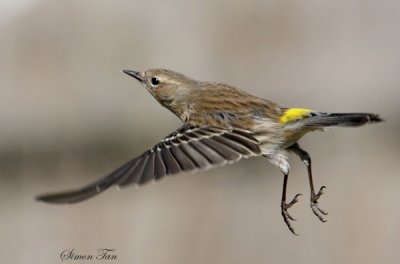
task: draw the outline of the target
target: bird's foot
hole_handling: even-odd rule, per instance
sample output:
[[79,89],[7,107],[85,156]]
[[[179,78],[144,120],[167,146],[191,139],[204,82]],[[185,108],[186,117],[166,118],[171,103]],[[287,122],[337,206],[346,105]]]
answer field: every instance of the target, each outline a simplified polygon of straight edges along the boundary
[[313,191],[311,194],[310,201],[310,206],[314,214],[315,215],[316,215],[321,222],[326,222],[327,220],[323,217],[329,214],[325,211],[319,207],[318,200],[324,192],[324,189],[326,189],[326,186],[322,186],[319,190],[317,194],[316,195]]
[[294,221],[298,220],[294,218],[289,214],[288,209],[292,207],[294,204],[298,202],[298,197],[302,194],[297,194],[292,200],[291,202],[287,204],[285,201],[282,201],[281,206],[281,213],[283,217],[285,222],[289,229],[294,235],[298,235],[292,226],[290,221]]

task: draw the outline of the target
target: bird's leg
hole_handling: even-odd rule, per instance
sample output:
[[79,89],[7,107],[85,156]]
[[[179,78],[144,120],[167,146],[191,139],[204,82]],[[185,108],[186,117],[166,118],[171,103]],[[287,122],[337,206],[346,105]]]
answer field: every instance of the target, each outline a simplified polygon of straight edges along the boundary
[[281,213],[284,219],[284,220],[288,227],[291,232],[295,235],[297,235],[297,234],[292,226],[290,221],[296,221],[296,219],[291,216],[288,212],[287,210],[291,207],[296,203],[298,202],[298,196],[302,195],[300,194],[295,195],[295,196],[290,203],[286,203],[286,193],[288,177],[288,173],[284,173],[284,178],[282,194],[281,205]]
[[308,160],[310,161],[302,161],[306,164],[308,172],[309,182],[311,191],[310,200],[310,205],[313,212],[319,219],[320,221],[324,222],[328,221],[323,217],[328,214],[328,213],[319,207],[318,200],[323,193],[325,188],[326,190],[326,186],[321,186],[318,192],[319,193],[315,193],[313,182],[311,164],[311,159]]
[[318,218],[320,221],[324,222],[328,221],[323,217],[328,214],[328,213],[319,207],[318,200],[324,192],[323,192],[326,187],[327,186],[323,186],[319,189],[318,193],[315,193],[312,175],[311,159],[309,154],[304,150],[303,150],[297,143],[290,147],[290,149],[297,155],[298,155],[303,162],[307,167],[309,181],[311,193],[310,196],[310,205],[313,212]]

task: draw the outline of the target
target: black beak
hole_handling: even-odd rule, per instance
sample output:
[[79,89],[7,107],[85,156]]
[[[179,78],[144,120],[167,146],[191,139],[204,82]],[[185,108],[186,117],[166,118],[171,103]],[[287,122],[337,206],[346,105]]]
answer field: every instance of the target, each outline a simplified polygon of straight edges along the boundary
[[129,70],[123,70],[124,73],[130,76],[135,78],[136,79],[141,82],[143,81],[143,79],[140,74],[140,72]]

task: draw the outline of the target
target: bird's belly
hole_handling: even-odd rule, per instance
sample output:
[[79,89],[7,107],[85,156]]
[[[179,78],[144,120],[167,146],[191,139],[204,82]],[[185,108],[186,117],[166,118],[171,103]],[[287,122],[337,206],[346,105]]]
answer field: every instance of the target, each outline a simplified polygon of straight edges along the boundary
[[281,147],[285,148],[289,147],[295,143],[309,131],[283,131],[283,141]]
[[283,139],[282,143],[282,147],[285,148],[289,147],[295,143],[303,137],[306,133],[318,130],[324,131],[323,129],[317,128],[303,128],[305,127],[298,129],[283,129],[282,134]]

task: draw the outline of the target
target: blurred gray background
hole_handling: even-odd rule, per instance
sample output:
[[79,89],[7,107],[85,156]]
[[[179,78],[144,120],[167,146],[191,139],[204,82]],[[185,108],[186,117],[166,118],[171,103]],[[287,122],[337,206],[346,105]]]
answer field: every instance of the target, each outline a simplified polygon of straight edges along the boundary
[[[164,264],[195,263],[400,263],[400,209],[399,104],[400,92],[400,2],[395,0],[335,1],[190,1],[101,1],[3,0],[0,4],[0,77],[1,81],[0,112],[0,245],[1,261],[5,263],[61,263],[60,254],[64,249],[75,249],[76,254],[94,254],[98,248],[115,248],[119,259],[111,263]],[[181,124],[177,118],[158,104],[135,80],[121,73],[122,69],[143,70],[157,67],[172,69],[200,80],[220,81],[232,84],[258,96],[274,100],[286,106],[311,108],[326,111],[368,111],[380,113],[387,121],[381,124],[352,129],[336,129],[307,135],[300,144],[312,154],[316,186],[327,185],[327,190],[320,203],[329,213],[325,224],[319,222],[309,208],[306,169],[297,158],[293,157],[288,193],[290,197],[299,192],[304,194],[291,212],[299,220],[293,224],[300,236],[295,237],[287,229],[280,215],[281,173],[263,158],[247,160],[234,165],[197,174],[174,177],[141,188],[111,189],[98,197],[76,205],[56,206],[35,202],[34,197],[41,193],[79,187],[96,179],[153,145]]]

